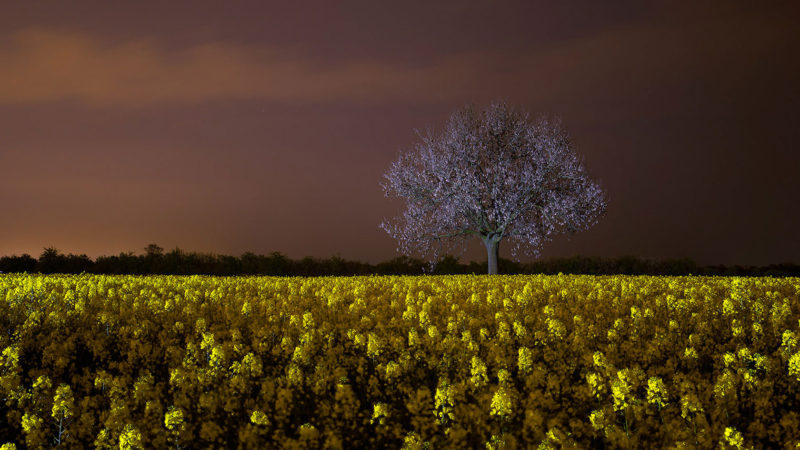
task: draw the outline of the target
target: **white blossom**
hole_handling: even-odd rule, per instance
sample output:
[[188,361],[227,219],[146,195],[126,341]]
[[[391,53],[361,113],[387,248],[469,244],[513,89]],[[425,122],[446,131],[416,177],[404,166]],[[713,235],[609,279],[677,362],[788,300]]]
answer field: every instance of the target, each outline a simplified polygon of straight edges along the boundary
[[505,237],[514,242],[513,255],[524,245],[526,254],[538,255],[539,247],[555,233],[583,231],[594,225],[606,209],[605,195],[598,184],[589,179],[579,158],[572,150],[568,136],[559,121],[543,118],[531,124],[527,116],[499,101],[480,111],[468,106],[453,114],[440,135],[418,133],[420,140],[413,152],[401,154],[385,175],[386,181],[382,186],[386,196],[405,198],[407,206],[401,220],[395,223],[384,221],[380,226],[399,242],[399,251],[406,254],[416,251],[427,253],[433,248],[432,262],[439,258],[444,239],[452,238],[468,238],[471,234],[480,237],[491,254]]

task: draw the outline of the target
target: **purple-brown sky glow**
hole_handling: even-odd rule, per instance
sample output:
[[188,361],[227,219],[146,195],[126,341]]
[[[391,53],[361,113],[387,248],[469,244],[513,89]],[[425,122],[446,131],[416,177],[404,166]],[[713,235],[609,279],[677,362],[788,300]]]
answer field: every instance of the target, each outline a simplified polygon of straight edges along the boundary
[[[573,236],[558,236],[540,250],[542,257],[582,255],[589,256],[691,257],[701,264],[761,265],[800,261],[800,125],[800,4],[796,2],[694,1],[548,2],[509,1],[373,2],[150,1],[116,2],[75,0],[70,2],[4,2],[0,11],[0,255],[40,254],[44,246],[93,257],[141,250],[148,244],[223,254],[282,252],[292,258],[333,256],[375,263],[397,257],[396,244],[377,224],[402,212],[404,203],[385,198],[379,184],[392,161],[416,142],[415,129],[440,128],[452,112],[470,102],[481,106],[500,98],[534,115],[560,115],[589,173],[608,192],[608,212],[593,229]],[[477,237],[460,260],[486,260],[485,250]],[[511,258],[510,247],[501,245],[500,256]]]

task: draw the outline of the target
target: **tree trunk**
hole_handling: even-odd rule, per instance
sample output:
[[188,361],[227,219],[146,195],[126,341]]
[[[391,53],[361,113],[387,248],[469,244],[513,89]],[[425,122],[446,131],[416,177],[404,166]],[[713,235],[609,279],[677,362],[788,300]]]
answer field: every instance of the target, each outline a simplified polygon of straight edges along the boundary
[[485,246],[487,250],[488,258],[488,274],[492,275],[494,274],[498,274],[498,263],[499,245],[500,241],[493,237],[486,237],[483,241]]

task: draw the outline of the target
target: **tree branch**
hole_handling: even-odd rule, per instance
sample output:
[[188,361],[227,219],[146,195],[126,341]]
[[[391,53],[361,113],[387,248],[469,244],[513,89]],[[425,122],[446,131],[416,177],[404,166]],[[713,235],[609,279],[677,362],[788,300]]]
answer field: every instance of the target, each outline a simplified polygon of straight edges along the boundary
[[431,235],[432,240],[440,240],[443,238],[449,238],[466,235],[471,234],[478,234],[475,230],[469,229],[464,229],[450,234],[436,235]]

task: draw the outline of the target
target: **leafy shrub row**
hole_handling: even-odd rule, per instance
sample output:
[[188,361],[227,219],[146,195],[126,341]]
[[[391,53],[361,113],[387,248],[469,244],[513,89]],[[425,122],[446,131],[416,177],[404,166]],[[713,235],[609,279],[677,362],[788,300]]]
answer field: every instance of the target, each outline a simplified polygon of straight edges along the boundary
[[[177,248],[166,253],[154,243],[145,248],[145,254],[122,253],[115,256],[101,256],[93,260],[85,255],[63,254],[54,248],[46,248],[38,259],[27,254],[0,257],[0,273],[34,273],[155,274],[190,275],[197,274],[225,276],[243,275],[296,276],[339,276],[447,274],[487,274],[487,262],[461,263],[455,256],[445,255],[433,266],[421,260],[403,256],[376,264],[346,260],[337,256],[326,259],[307,257],[293,261],[278,251],[266,256],[247,252],[238,257],[232,256],[186,252]],[[689,258],[671,259],[661,261],[625,256],[617,258],[577,257],[555,258],[527,263],[521,263],[500,258],[499,263],[500,272],[506,274],[540,274],[645,275],[757,276],[800,277],[800,265],[787,263],[760,267],[746,266],[700,266]]]

